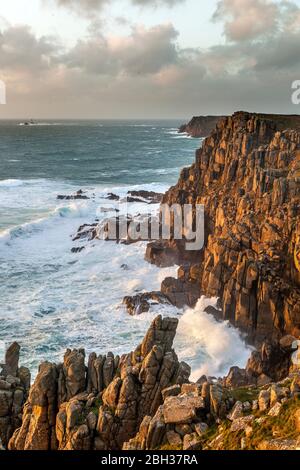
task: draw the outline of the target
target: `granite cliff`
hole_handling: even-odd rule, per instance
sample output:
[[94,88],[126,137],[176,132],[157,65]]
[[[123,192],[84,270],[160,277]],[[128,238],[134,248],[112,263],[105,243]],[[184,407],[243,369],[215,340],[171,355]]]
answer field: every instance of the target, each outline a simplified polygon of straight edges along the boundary
[[300,122],[300,116],[263,115],[238,112],[221,120],[197,152],[195,164],[183,170],[178,183],[165,194],[163,202],[169,204],[203,204],[205,208],[206,239],[204,249],[198,252],[185,252],[183,241],[155,242],[148,244],[146,259],[160,266],[177,263],[181,265],[177,279],[169,278],[163,281],[161,290],[171,302],[178,306],[188,305],[194,306],[200,295],[220,298],[220,312],[214,312],[247,333],[249,340],[260,344],[263,339],[277,340],[285,334],[300,335]]

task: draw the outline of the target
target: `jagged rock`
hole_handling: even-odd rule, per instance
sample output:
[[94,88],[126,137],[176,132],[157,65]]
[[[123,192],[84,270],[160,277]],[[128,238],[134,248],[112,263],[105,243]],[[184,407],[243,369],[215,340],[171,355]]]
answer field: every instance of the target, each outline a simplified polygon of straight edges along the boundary
[[261,374],[257,379],[257,386],[260,387],[270,384],[272,381],[272,379],[268,376],[264,374]]
[[271,408],[273,406],[283,398],[288,396],[290,390],[285,387],[277,386],[279,385],[275,384],[271,386],[270,391],[270,404]]
[[[124,443],[134,439],[142,425],[141,433],[147,437],[147,441],[141,444],[146,447],[159,445],[165,434],[165,425],[161,408],[163,400],[162,391],[177,383],[188,382],[190,369],[180,362],[172,348],[178,320],[159,316],[152,323],[142,343],[135,351],[120,358],[110,353],[105,356],[97,356],[94,352],[89,356],[88,367],[85,366],[85,350],[67,350],[63,364],[58,365],[47,363],[41,365],[35,382],[30,392],[27,404],[24,408],[22,426],[16,430],[9,444],[10,450],[85,450],[94,449],[107,450],[122,449]],[[145,418],[149,416],[148,423],[147,434],[145,428]],[[136,446],[141,445],[137,439]],[[134,447],[133,441],[129,446]]]
[[129,314],[133,316],[141,314],[149,311],[152,305],[163,304],[170,304],[169,300],[160,292],[151,292],[149,293],[138,294],[134,296],[128,296],[124,297],[123,302]]
[[197,417],[197,412],[202,409],[203,411],[205,408],[204,399],[201,397],[185,395],[183,396],[171,397],[167,397],[164,403],[163,412],[164,420],[166,424],[187,424]]
[[7,447],[9,440],[16,429],[20,426],[21,422],[20,417],[22,413],[23,406],[27,399],[30,385],[30,373],[28,369],[23,367],[18,367],[20,347],[17,343],[13,343],[7,350],[5,358],[5,362],[2,366],[2,374],[0,377],[0,439],[5,447]]
[[243,403],[239,401],[237,401],[234,406],[229,415],[228,414],[228,419],[231,421],[233,421],[243,416],[244,406],[243,408]]
[[225,386],[229,388],[235,388],[247,385],[253,382],[245,369],[241,369],[238,367],[232,367],[229,373],[225,379]]
[[83,350],[67,350],[67,351],[64,357],[64,361],[63,368],[65,379],[66,395],[63,401],[67,401],[78,394],[85,390],[86,371],[85,366],[85,354]]
[[226,406],[224,400],[225,396],[224,392],[225,392],[223,387],[219,384],[212,384],[214,385],[210,385],[210,408],[213,415],[220,418],[224,418],[226,415]]
[[181,386],[178,384],[177,384],[163,390],[162,393],[163,400],[165,401],[166,398],[170,396],[178,396],[181,392]]
[[11,376],[16,377],[17,375],[19,359],[20,350],[20,346],[19,344],[15,342],[7,349],[5,357],[4,371],[4,375],[7,376]]
[[57,367],[53,364],[45,362],[40,366],[38,375],[30,391],[28,401],[24,408],[22,424],[21,428],[17,429],[14,434],[9,443],[9,450],[54,450],[58,447],[55,432],[55,428],[57,408],[57,384],[58,374]]

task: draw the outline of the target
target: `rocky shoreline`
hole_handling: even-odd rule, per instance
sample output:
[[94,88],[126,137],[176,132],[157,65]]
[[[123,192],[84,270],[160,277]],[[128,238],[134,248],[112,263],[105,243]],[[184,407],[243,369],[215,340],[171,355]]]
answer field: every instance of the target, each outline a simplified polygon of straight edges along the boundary
[[[163,281],[160,292],[143,293],[123,299],[130,314],[139,314],[149,310],[152,303],[170,303],[180,308],[187,306],[194,307],[201,295],[219,298],[219,310],[208,311],[222,320],[228,320],[246,334],[248,341],[256,346],[245,369],[233,367],[226,378],[201,377],[197,383],[189,383],[190,367],[179,361],[172,347],[178,319],[157,317],[153,322],[141,345],[134,351],[121,357],[109,353],[105,356],[90,355],[86,366],[84,350],[68,350],[62,364],[43,363],[34,384],[29,390],[30,372],[18,366],[19,346],[15,344],[9,349],[0,379],[0,436],[3,445],[11,450],[125,450],[138,449],[151,450],[163,448],[191,450],[212,449],[295,449],[300,447],[300,370],[292,361],[300,331],[300,116],[261,115],[239,112],[230,117],[219,119],[197,153],[195,165],[183,170],[177,184],[164,195],[131,193],[132,202],[179,204],[201,204],[205,205],[206,235],[204,249],[198,252],[185,252],[184,240],[154,241],[148,244],[145,257],[151,263],[161,266],[180,265],[177,278],[168,278]],[[98,221],[81,227],[73,240],[96,240]],[[61,198],[87,198],[85,194],[79,192],[72,196],[58,196]],[[117,200],[113,194],[109,200]]]
[[[190,368],[185,362],[179,362],[173,347],[173,343],[178,323],[177,319],[158,316],[152,323],[142,343],[132,352],[122,356],[90,354],[86,364],[85,350],[67,350],[62,364],[42,363],[35,381],[29,391],[29,370],[18,366],[20,348],[16,343],[8,350],[0,381],[0,433],[2,445],[12,451],[37,450],[93,450],[97,451],[114,450],[222,450],[233,449],[294,450],[300,447],[300,370],[291,363],[294,337],[283,337],[280,344],[281,356],[265,343],[261,350],[253,352],[245,370],[233,367],[225,378],[200,377],[196,383],[189,382]],[[263,425],[266,435],[261,435],[260,430]]]

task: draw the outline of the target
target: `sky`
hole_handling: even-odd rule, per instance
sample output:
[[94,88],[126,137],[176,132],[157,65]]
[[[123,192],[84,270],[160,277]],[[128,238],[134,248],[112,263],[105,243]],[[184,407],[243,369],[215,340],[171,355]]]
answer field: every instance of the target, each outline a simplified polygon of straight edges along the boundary
[[0,79],[6,85],[6,105],[0,105],[0,118],[53,118],[95,119],[156,118],[188,118],[194,115],[211,114],[230,114],[237,110],[245,110],[261,112],[300,113],[300,105],[292,104],[292,83],[300,78],[300,0],[27,0],[0,0]]

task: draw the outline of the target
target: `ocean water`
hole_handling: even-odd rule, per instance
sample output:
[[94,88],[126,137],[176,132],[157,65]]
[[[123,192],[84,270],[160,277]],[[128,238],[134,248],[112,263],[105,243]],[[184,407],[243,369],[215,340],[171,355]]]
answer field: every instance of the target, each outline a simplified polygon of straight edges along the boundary
[[[42,122],[33,126],[21,126],[16,121],[2,122],[0,129],[0,341],[17,341],[22,345],[21,361],[35,373],[42,360],[60,361],[66,348],[85,348],[87,352],[105,353],[109,351],[119,354],[125,353],[136,347],[143,337],[153,318],[158,314],[177,316],[180,320],[175,345],[178,356],[192,366],[193,378],[197,379],[203,373],[222,375],[233,365],[245,366],[249,351],[238,332],[226,323],[220,323],[204,312],[205,305],[214,303],[216,299],[200,299],[195,309],[179,310],[170,306],[155,306],[147,313],[132,318],[125,312],[122,302],[123,296],[151,290],[158,290],[165,276],[176,275],[177,267],[161,269],[144,262],[145,242],[128,246],[99,240],[87,243],[84,251],[76,254],[70,252],[75,245],[72,238],[81,224],[93,222],[102,217],[99,208],[117,204],[106,199],[108,191],[123,196],[131,189],[143,189],[162,192],[177,181],[181,168],[194,162],[196,150],[202,142],[177,133],[178,121],[72,121]],[[71,194],[81,188],[91,199],[76,201],[58,201],[57,194]],[[148,208],[147,204],[138,203],[132,205],[134,213],[143,214]]]

